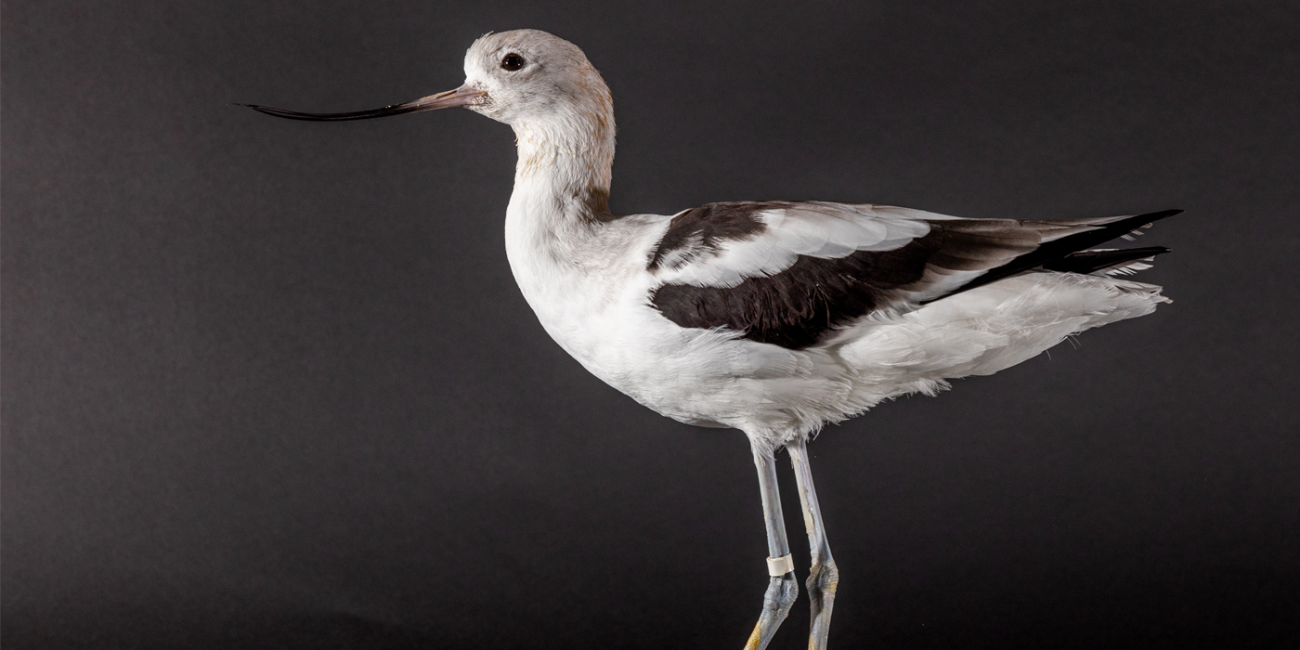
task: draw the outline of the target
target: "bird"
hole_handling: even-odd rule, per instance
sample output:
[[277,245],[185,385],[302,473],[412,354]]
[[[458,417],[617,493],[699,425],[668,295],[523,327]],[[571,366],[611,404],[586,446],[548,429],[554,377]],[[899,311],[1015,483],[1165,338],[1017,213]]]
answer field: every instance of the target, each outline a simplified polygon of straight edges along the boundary
[[513,127],[518,155],[512,192],[505,216],[505,248],[516,283],[546,333],[592,374],[654,411],[688,425],[739,429],[746,435],[757,472],[768,543],[768,587],[746,650],[765,649],[799,595],[778,490],[775,455],[784,448],[793,466],[810,546],[811,565],[805,582],[811,609],[809,649],[825,649],[839,578],[813,482],[806,443],[826,425],[852,418],[885,401],[909,394],[935,395],[956,378],[994,373],[1025,361],[1083,330],[1148,314],[1165,302],[1161,287],[1124,278],[1149,266],[1166,247],[1098,248],[1110,240],[1130,237],[1181,210],[1067,220],[973,219],[876,204],[773,200],[711,203],[669,215],[614,215],[608,206],[616,139],[613,101],[606,82],[579,47],[550,33],[527,29],[484,34],[469,47],[464,60],[465,83],[455,89],[383,108],[343,113],[310,113],[246,104],[261,113],[297,120],[348,122],[460,106]]

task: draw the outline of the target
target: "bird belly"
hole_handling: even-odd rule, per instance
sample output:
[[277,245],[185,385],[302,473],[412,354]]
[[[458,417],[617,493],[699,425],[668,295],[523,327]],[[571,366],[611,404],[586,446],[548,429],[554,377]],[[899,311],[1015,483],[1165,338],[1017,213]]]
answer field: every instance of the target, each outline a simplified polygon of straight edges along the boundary
[[827,352],[818,350],[797,351],[739,338],[737,331],[683,328],[668,320],[648,304],[649,285],[629,287],[620,300],[603,310],[551,304],[538,310],[539,320],[555,340],[588,370],[610,385],[662,415],[694,426],[740,428],[762,448],[770,449],[799,435],[814,431],[827,421],[842,419],[853,384],[849,377],[852,371]]

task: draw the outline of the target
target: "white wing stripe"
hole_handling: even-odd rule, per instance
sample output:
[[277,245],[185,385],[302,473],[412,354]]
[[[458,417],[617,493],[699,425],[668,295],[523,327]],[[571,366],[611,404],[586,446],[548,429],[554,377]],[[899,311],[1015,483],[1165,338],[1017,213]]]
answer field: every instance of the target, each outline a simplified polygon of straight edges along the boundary
[[[885,251],[897,249],[930,232],[930,225],[907,214],[881,214],[873,206],[811,203],[792,208],[779,208],[762,211],[754,216],[766,226],[765,231],[750,239],[724,241],[718,248],[680,268],[663,271],[660,277],[667,283],[701,286],[732,287],[739,285],[746,278],[779,273],[793,265],[799,256],[831,259],[844,257],[858,251]],[[931,214],[894,208],[895,213]]]

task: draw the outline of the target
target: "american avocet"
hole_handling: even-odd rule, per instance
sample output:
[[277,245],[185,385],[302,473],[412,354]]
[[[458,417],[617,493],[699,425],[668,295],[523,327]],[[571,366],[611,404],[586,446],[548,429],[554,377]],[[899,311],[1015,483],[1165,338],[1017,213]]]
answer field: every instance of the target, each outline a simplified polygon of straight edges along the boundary
[[747,435],[758,473],[768,537],[770,582],[759,619],[746,648],[765,648],[798,594],[778,494],[774,452],[784,446],[795,469],[813,563],[806,582],[812,609],[810,648],[824,648],[838,580],[809,467],[806,442],[821,427],[862,413],[882,401],[911,393],[936,394],[953,378],[994,373],[1030,358],[1082,330],[1150,313],[1163,301],[1159,287],[1113,277],[1145,268],[1165,248],[1092,249],[1180,211],[1170,210],[1131,216],[1055,221],[964,219],[909,209],[865,204],[771,201],[708,204],[671,215],[614,216],[607,207],[616,137],[612,100],[605,82],[577,46],[542,31],[521,30],[483,36],[467,50],[465,83],[457,89],[377,110],[317,115],[251,105],[270,115],[303,120],[353,120],[461,106],[513,126],[519,152],[513,192],[506,215],[506,249],[516,281],[544,328],[562,347],[599,378],[663,415],[695,426],[739,428]]

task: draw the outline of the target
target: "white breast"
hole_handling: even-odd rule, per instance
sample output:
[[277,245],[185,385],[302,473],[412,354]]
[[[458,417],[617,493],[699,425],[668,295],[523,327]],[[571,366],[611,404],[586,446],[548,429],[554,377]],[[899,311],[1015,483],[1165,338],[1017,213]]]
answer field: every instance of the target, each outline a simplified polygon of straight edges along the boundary
[[518,285],[547,333],[592,374],[651,409],[679,421],[702,426],[732,426],[754,415],[755,404],[764,400],[763,380],[807,373],[811,365],[804,354],[736,339],[734,333],[677,327],[649,304],[650,291],[660,282],[645,269],[650,249],[660,240],[670,217],[654,215],[625,216],[615,223],[592,226],[554,225],[533,206],[512,201],[506,222],[507,253]]

